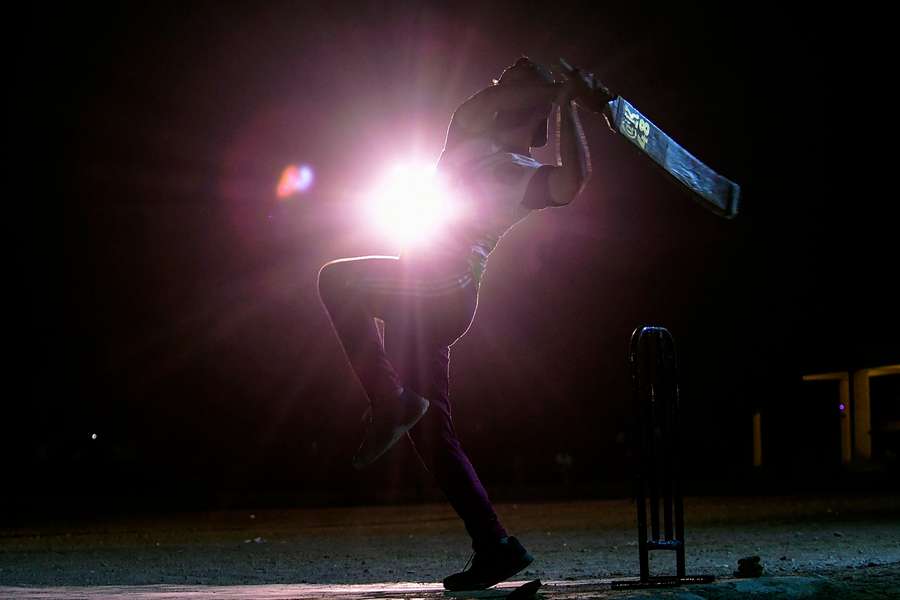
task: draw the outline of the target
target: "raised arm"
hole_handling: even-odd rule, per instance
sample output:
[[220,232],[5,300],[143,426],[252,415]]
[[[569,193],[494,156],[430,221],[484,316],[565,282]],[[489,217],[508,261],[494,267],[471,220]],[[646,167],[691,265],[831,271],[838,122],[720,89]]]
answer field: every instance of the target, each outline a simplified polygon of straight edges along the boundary
[[571,78],[559,90],[555,101],[559,108],[559,116],[556,140],[557,167],[550,172],[548,180],[550,198],[554,205],[559,206],[569,204],[583,189],[591,173],[590,156],[586,138],[577,113],[575,98],[584,93],[584,83],[579,79]]

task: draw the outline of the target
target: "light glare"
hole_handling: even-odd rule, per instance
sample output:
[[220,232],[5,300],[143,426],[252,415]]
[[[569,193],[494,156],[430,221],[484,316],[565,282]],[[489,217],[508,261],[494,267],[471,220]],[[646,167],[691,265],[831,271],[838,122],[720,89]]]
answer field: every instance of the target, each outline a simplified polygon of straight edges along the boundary
[[372,193],[369,205],[369,214],[380,233],[391,240],[405,246],[422,244],[435,235],[439,230],[456,216],[456,211],[449,191],[434,167],[414,164],[396,165],[390,169]]

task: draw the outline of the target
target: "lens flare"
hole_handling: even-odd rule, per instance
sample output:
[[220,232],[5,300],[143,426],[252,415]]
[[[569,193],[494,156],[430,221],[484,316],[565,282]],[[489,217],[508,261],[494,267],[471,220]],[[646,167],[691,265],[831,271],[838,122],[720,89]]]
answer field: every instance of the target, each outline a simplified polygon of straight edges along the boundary
[[434,167],[416,164],[405,164],[396,166],[388,171],[373,191],[368,203],[371,220],[382,235],[404,246],[424,244],[457,216],[458,211],[448,187]]
[[276,190],[276,194],[279,199],[284,200],[297,193],[303,193],[307,191],[311,188],[314,181],[314,174],[312,168],[308,165],[290,165],[284,169],[278,183]]

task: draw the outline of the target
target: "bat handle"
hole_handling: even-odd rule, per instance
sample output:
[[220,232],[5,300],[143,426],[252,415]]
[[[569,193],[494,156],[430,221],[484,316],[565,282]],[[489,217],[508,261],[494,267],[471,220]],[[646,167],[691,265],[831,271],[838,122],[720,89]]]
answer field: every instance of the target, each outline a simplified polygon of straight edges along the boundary
[[614,94],[591,73],[582,70],[572,65],[560,56],[559,63],[567,75],[571,77],[581,77],[585,84],[591,92],[587,97],[581,98],[579,104],[586,109],[604,116],[610,125],[612,121],[612,115],[609,106],[609,102],[615,98]]

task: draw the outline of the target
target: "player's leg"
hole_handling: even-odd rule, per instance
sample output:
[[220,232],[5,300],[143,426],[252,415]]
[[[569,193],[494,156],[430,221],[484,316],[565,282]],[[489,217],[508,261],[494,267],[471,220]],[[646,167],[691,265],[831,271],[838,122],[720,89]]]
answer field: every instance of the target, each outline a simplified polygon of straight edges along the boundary
[[500,523],[485,490],[461,445],[454,429],[447,396],[448,386],[447,370],[449,349],[445,347],[426,352],[412,353],[397,363],[399,370],[413,387],[431,399],[430,411],[410,433],[410,437],[422,462],[431,473],[453,507],[462,519],[475,547],[487,545],[507,536],[507,532]]
[[396,372],[385,355],[375,320],[383,302],[373,295],[359,289],[356,284],[371,273],[389,273],[395,276],[397,259],[390,257],[364,257],[332,261],[323,266],[319,273],[318,280],[319,295],[348,359],[370,400],[395,396],[402,387]]
[[324,266],[319,274],[319,293],[349,360],[368,395],[372,409],[366,437],[353,461],[359,469],[374,461],[398,441],[422,416],[428,408],[428,401],[410,388],[406,388],[386,355],[375,322],[376,316],[384,321],[386,331],[398,326],[413,335],[432,338],[446,334],[447,321],[438,317],[450,313],[457,302],[455,295],[468,276],[461,273],[416,268],[393,257],[365,257],[333,261]]
[[369,421],[365,438],[353,461],[357,469],[367,466],[394,445],[427,411],[429,402],[409,389],[405,389],[386,353],[374,318],[395,319],[409,311],[412,297],[409,292],[410,278],[398,260],[392,257],[363,257],[329,262],[320,270],[318,283],[320,296],[352,368],[358,377],[370,401]]
[[[427,346],[410,344],[397,348],[388,336],[388,349],[403,380],[431,400],[430,410],[408,434],[423,463],[432,474],[448,500],[462,520],[472,540],[475,553],[470,569],[447,578],[444,583],[446,588],[452,590],[484,589],[508,578],[526,567],[533,559],[514,537],[510,537],[500,521],[485,489],[462,447],[454,429],[449,398],[449,348],[445,346]],[[409,340],[414,338],[403,336],[400,340]]]

